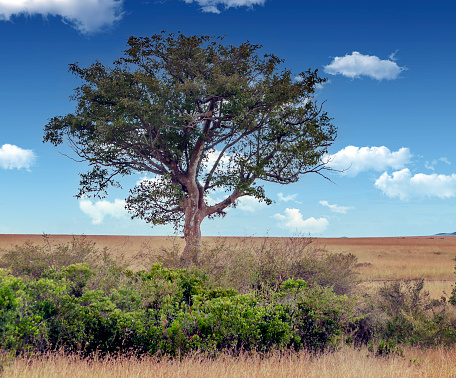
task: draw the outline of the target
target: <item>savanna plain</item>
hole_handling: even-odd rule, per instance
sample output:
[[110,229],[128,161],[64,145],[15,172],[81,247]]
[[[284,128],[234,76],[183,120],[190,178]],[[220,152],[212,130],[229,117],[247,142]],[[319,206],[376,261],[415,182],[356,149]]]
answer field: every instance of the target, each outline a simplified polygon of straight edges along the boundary
[[[86,377],[234,377],[456,377],[456,312],[454,287],[455,277],[456,236],[422,236],[417,237],[359,238],[264,238],[206,237],[198,268],[206,274],[213,287],[235,288],[238,293],[245,293],[253,287],[265,298],[275,297],[285,286],[294,290],[295,296],[301,288],[331,287],[337,301],[349,301],[337,309],[337,321],[343,325],[331,334],[324,330],[318,334],[300,334],[303,340],[308,336],[312,341],[293,344],[302,347],[280,348],[292,344],[289,338],[255,351],[246,341],[234,354],[227,348],[215,353],[214,346],[224,342],[217,339],[211,344],[187,344],[183,341],[176,347],[178,338],[164,347],[169,353],[101,353],[69,348],[62,342],[47,350],[15,349],[4,345],[1,363],[2,377],[54,377],[63,376]],[[86,264],[89,258],[109,260],[108,266],[123,267],[115,272],[131,277],[151,269],[162,269],[169,276],[174,268],[182,272],[178,256],[184,242],[180,237],[36,235],[0,235],[0,256],[5,277],[16,269],[21,269],[21,262],[36,253],[43,259],[52,256],[53,262],[33,261],[43,266],[39,277],[62,277],[53,264],[64,249],[66,254],[89,249],[83,260],[67,261]],[[333,308],[325,303],[322,308],[310,307],[315,313],[321,310],[318,323]],[[83,291],[99,287],[89,281],[79,288]],[[198,291],[188,306],[193,306],[202,294]],[[307,304],[317,302],[314,297],[306,296]],[[329,301],[333,300],[325,290],[321,289]],[[307,317],[316,323],[316,318]]]

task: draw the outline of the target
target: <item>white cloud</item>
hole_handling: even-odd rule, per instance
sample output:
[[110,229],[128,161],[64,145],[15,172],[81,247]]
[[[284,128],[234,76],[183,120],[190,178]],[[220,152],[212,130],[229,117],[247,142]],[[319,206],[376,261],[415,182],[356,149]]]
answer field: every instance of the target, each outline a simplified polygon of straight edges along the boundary
[[278,226],[291,232],[312,233],[321,233],[326,229],[329,224],[328,220],[326,218],[322,218],[316,219],[313,217],[304,220],[302,215],[299,209],[292,208],[292,209],[286,207],[284,215],[278,213],[274,215],[274,218],[278,220],[279,222]]
[[323,159],[323,161],[328,162],[328,167],[345,172],[341,173],[350,177],[355,177],[358,173],[369,170],[381,171],[388,168],[399,169],[403,168],[407,164],[408,164],[413,156],[408,148],[400,148],[398,151],[392,152],[385,146],[377,147],[362,147],[348,146],[333,155],[326,155]]
[[399,171],[393,172],[391,176],[386,172],[381,175],[375,182],[375,187],[381,190],[383,193],[392,198],[397,197],[403,200],[415,197],[438,197],[443,199],[456,196],[456,174],[448,175],[439,175],[434,173],[429,175],[421,173],[416,174],[412,176],[411,171],[407,168]]
[[277,195],[280,201],[287,202],[291,201],[299,203],[301,202],[296,201],[298,194],[293,194],[285,196],[283,193],[279,192]]
[[8,144],[4,144],[0,149],[0,168],[7,169],[18,169],[25,168],[26,170],[30,170],[30,166],[35,162],[36,156],[32,150],[23,149],[17,146]]
[[344,214],[349,210],[353,209],[353,207],[348,207],[340,206],[336,204],[329,204],[328,201],[319,201],[320,204],[329,208],[330,208],[331,211],[337,213]]
[[260,210],[266,207],[267,205],[264,201],[260,202],[259,200],[254,197],[248,196],[244,196],[240,198],[239,198],[237,202],[237,209],[239,209],[243,211],[251,212],[255,212]]
[[110,26],[122,18],[122,6],[123,0],[0,0],[0,20],[10,20],[12,16],[27,15],[42,15],[43,17],[52,16],[61,16],[63,23],[69,23],[75,28],[83,33],[88,33],[97,31],[106,26]]
[[358,78],[362,76],[367,76],[374,79],[379,80],[387,79],[388,80],[396,79],[405,68],[399,67],[394,60],[394,56],[390,56],[390,60],[382,60],[376,56],[364,55],[355,51],[350,55],[347,54],[343,57],[335,57],[329,65],[324,66],[324,71],[329,74],[334,75],[340,74],[344,76],[352,78]]
[[218,14],[220,13],[219,6],[224,6],[226,9],[234,7],[251,7],[255,5],[263,5],[265,2],[265,0],[183,0],[189,4],[195,2],[200,6],[203,12],[213,13]]
[[87,215],[92,218],[92,224],[101,224],[106,216],[110,216],[116,218],[122,218],[128,216],[125,207],[126,203],[125,200],[115,199],[113,203],[106,200],[95,201],[93,204],[90,200],[84,199],[79,202],[79,206],[82,211]]

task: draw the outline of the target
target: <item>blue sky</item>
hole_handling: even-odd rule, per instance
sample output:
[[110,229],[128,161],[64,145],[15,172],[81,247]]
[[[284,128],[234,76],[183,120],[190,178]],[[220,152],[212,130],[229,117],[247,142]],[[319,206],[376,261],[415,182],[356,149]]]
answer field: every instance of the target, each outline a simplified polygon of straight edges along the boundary
[[425,235],[456,231],[456,105],[456,22],[456,3],[449,1],[348,1],[209,0],[169,0],[157,1],[123,0],[0,0],[0,233],[171,235],[171,226],[152,227],[138,220],[131,220],[123,208],[128,189],[141,179],[139,175],[125,180],[123,190],[112,190],[104,201],[76,200],[80,172],[84,172],[85,166],[63,156],[69,150],[42,143],[43,129],[49,118],[73,112],[75,105],[68,98],[80,82],[68,72],[68,64],[76,62],[85,67],[96,60],[108,65],[122,54],[129,36],[150,36],[163,30],[191,35],[197,34],[226,35],[226,43],[239,44],[247,40],[263,45],[263,51],[285,59],[284,66],[297,73],[312,67],[330,80],[315,94],[338,128],[338,138],[329,151],[333,168],[350,168],[342,174],[329,173],[332,183],[316,175],[304,175],[298,183],[286,186],[266,185],[266,191],[275,202],[268,206],[246,198],[223,219],[205,220],[202,227],[203,235],[275,236],[302,235],[333,237]]

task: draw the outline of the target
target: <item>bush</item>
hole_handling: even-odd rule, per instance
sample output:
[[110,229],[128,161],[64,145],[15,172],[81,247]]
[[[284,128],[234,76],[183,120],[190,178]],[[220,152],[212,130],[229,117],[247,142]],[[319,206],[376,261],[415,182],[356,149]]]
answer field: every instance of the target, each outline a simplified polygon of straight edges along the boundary
[[281,287],[281,292],[277,295],[283,301],[285,300],[287,311],[291,316],[291,322],[294,335],[294,348],[299,349],[303,348],[315,352],[322,352],[328,348],[335,348],[338,344],[342,335],[349,325],[356,321],[354,310],[355,303],[355,299],[350,299],[345,296],[340,296],[335,294],[332,288],[328,287],[315,286],[308,288],[304,280],[286,280]]
[[380,342],[392,343],[392,345],[401,344],[424,346],[450,345],[456,343],[456,320],[454,312],[445,299],[437,300],[431,299],[428,292],[424,291],[424,279],[414,281],[401,281],[386,283],[378,289],[375,295],[369,299],[368,305],[364,310],[366,317],[365,328],[370,328],[370,333]]
[[239,294],[233,289],[214,286],[205,272],[197,269],[167,269],[158,264],[153,265],[149,271],[132,272],[116,265],[110,259],[107,265],[100,265],[98,270],[93,270],[85,263],[73,264],[65,267],[48,269],[38,279],[15,277],[9,272],[2,270],[0,276],[0,337],[2,349],[14,353],[63,349],[70,352],[79,352],[86,355],[96,352],[100,354],[131,353],[165,353],[171,355],[180,355],[198,350],[212,355],[227,350],[234,354],[244,350],[268,351],[277,348],[292,347],[296,349],[305,348],[312,351],[323,351],[337,342],[346,322],[351,316],[346,297],[336,295],[330,288],[309,287],[301,280],[286,280],[272,295],[270,292]]
[[71,288],[70,295],[78,297],[82,296],[84,287],[86,286],[90,278],[94,273],[89,267],[88,263],[79,263],[73,264],[58,269],[54,267],[46,270],[41,276],[43,278],[48,278],[56,280],[60,280],[67,279],[71,284]]
[[261,304],[254,295],[236,295],[229,297],[220,297],[207,300],[196,300],[190,311],[180,311],[165,331],[166,340],[160,345],[164,352],[174,355],[187,353],[195,349],[213,354],[219,351],[228,351],[232,353],[237,353],[243,350],[250,350],[267,351],[273,348],[283,347],[289,344],[291,337],[290,324],[286,321],[289,317],[283,307],[276,303]]
[[[302,279],[312,286],[333,287],[335,293],[339,295],[348,294],[352,292],[358,283],[358,273],[356,269],[357,259],[353,254],[334,254],[313,246],[310,238],[289,238],[279,242],[269,238],[264,238],[261,244],[246,240],[236,245],[227,245],[222,242],[211,248],[204,246],[196,263],[196,267],[206,272],[213,284],[225,287],[235,288],[241,293],[247,293],[253,291],[278,291],[282,283],[289,279]],[[151,253],[151,261],[157,261],[170,268],[180,268],[182,263],[176,249],[171,250],[162,250],[159,254]]]
[[57,315],[57,303],[62,294],[66,293],[66,287],[64,283],[47,280],[30,281],[26,283],[20,278],[15,277],[5,270],[0,268],[0,345],[2,349],[16,353],[34,350],[44,352],[49,345],[48,340],[49,334],[46,319]]
[[35,278],[34,279],[40,278],[45,271],[52,268],[59,268],[80,263],[85,263],[92,267],[96,265],[101,261],[102,253],[95,247],[95,243],[87,240],[85,237],[75,238],[71,241],[72,242],[54,245],[49,242],[48,238],[44,235],[44,242],[41,246],[28,242],[22,245],[17,245],[13,248],[5,252],[0,258],[0,268],[9,269],[15,276]]

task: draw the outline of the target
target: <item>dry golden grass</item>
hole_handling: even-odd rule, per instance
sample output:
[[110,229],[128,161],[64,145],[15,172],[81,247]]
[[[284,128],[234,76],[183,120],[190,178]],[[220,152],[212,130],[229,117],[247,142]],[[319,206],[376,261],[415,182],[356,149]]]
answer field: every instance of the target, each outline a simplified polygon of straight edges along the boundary
[[[454,272],[456,249],[456,236],[437,236],[433,237],[402,237],[368,238],[320,238],[312,239],[311,248],[322,249],[335,253],[351,253],[358,257],[360,278],[366,287],[372,287],[384,281],[397,280],[415,280],[421,278],[426,280],[425,290],[429,291],[433,298],[439,298],[443,295],[451,293],[455,279]],[[87,235],[87,239],[96,243],[97,248],[107,248],[114,257],[123,257],[125,262],[130,263],[132,269],[145,267],[135,265],[137,253],[153,253],[162,250],[175,248],[180,251],[185,243],[181,237],[165,236],[123,236]],[[264,243],[265,238],[255,237],[203,237],[203,243],[209,247],[221,244],[228,246],[255,246]],[[10,249],[16,245],[21,245],[28,241],[38,244],[43,244],[43,235],[22,235],[0,234],[0,252]],[[72,240],[74,235],[47,235],[49,243],[65,243]],[[286,238],[267,238],[270,243],[280,243]]]
[[[115,254],[123,253],[127,258],[133,256],[140,250],[144,248],[158,249],[163,248],[171,248],[175,244],[183,248],[184,242],[180,237],[164,236],[133,236],[111,235],[86,235],[87,240],[95,242],[97,247],[101,249],[106,248],[110,249]],[[37,244],[43,244],[43,235],[29,234],[0,234],[0,251],[10,249],[16,245],[21,245],[28,241]],[[54,244],[65,243],[71,241],[73,237],[81,238],[81,235],[46,235],[50,243],[56,243]]]
[[[450,282],[454,280],[454,270],[456,251],[456,236],[436,236],[434,237],[400,237],[378,238],[319,238],[313,239],[312,246],[325,249],[335,253],[351,253],[358,257],[360,277],[364,281],[376,281],[424,278],[428,281],[446,281]],[[100,248],[109,248],[114,255],[123,255],[127,261],[132,258],[140,251],[153,250],[157,251],[164,248],[171,249],[174,245],[179,250],[183,248],[184,242],[181,237],[161,236],[116,236],[90,235],[86,238],[94,242]],[[43,235],[0,235],[0,251],[31,241],[39,244],[43,242]],[[215,237],[204,237],[203,242],[212,247],[220,243],[231,245],[244,243],[246,238],[253,245],[262,243],[265,238]],[[49,235],[49,241],[53,243],[64,243],[71,240],[72,235]],[[268,238],[273,242],[280,242],[282,238]]]
[[6,363],[3,374],[4,378],[23,377],[80,377],[103,378],[107,376],[132,378],[139,377],[214,377],[218,378],[239,377],[311,377],[328,378],[341,377],[345,378],[392,377],[434,377],[439,378],[456,377],[456,349],[439,349],[423,351],[415,348],[404,349],[404,357],[378,358],[372,357],[365,348],[360,350],[344,347],[340,351],[315,358],[304,352],[263,358],[257,355],[236,357],[226,356],[213,360],[198,356],[191,356],[180,360],[158,360],[154,358],[137,359],[133,358],[105,359],[97,361],[88,361],[75,356],[64,356],[60,354],[52,354],[43,357],[27,359],[17,358]]
[[[448,299],[452,292],[455,283],[455,279],[451,280],[445,281],[425,281],[424,286],[424,291],[429,292],[430,297],[436,299],[440,299],[442,296]],[[365,281],[360,284],[358,290],[361,293],[375,289],[382,285],[385,281]]]
[[350,238],[316,239],[316,243],[332,252],[352,253],[357,257],[360,264],[360,271],[362,280],[385,280],[425,278],[427,280],[453,280],[456,251],[456,236],[436,236],[434,237],[407,237],[373,238]]

